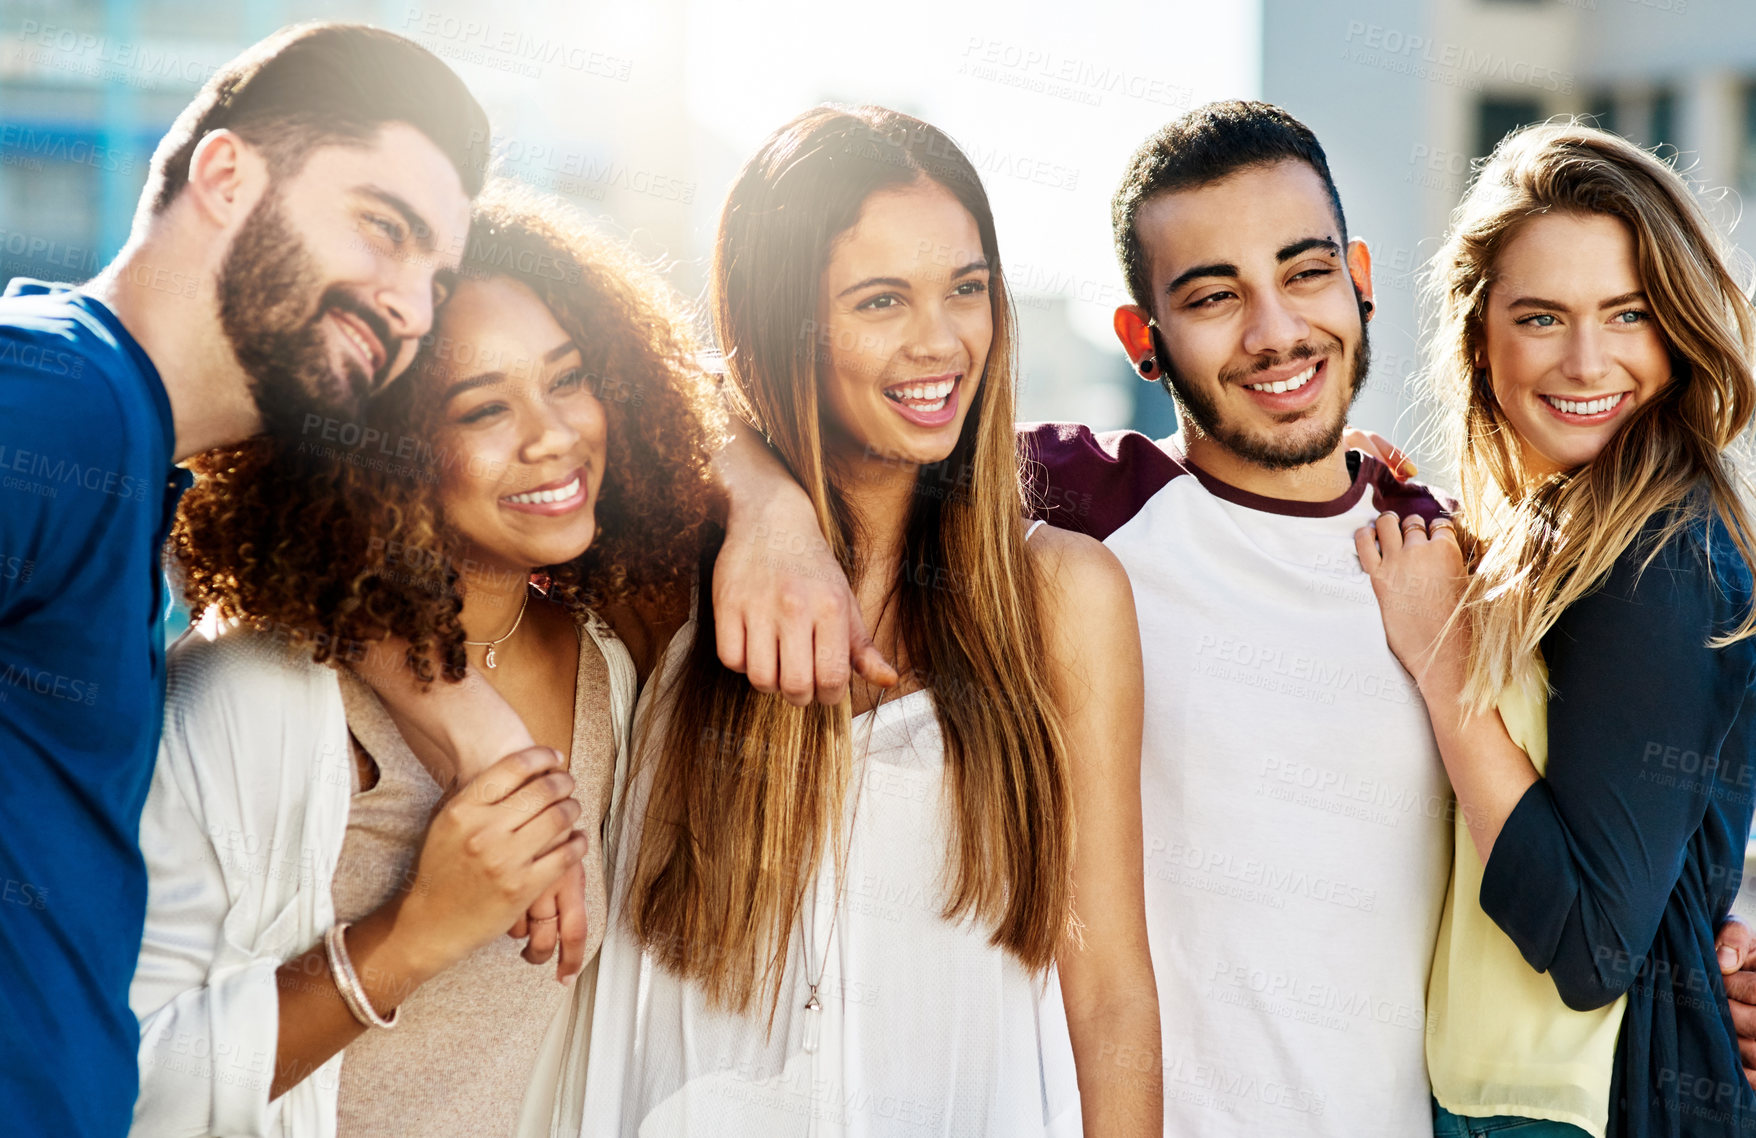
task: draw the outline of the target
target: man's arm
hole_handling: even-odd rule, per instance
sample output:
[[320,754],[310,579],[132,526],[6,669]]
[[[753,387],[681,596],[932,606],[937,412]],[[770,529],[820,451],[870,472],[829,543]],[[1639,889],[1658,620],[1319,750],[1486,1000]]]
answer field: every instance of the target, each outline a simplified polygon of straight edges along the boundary
[[[424,690],[406,663],[406,640],[392,638],[370,644],[364,658],[354,663],[355,672],[374,688],[408,745],[442,788],[468,783],[504,757],[535,746],[533,737],[509,704],[472,668],[458,684],[439,682]],[[556,979],[567,983],[583,969],[588,935],[583,868],[575,864],[513,924],[507,932],[514,940],[528,940],[522,955],[528,962],[541,965],[557,955]]]
[[[74,562],[85,563],[117,535],[117,513],[126,510],[156,515],[167,468],[144,466],[141,436],[158,431],[157,423],[129,422],[102,375],[102,363],[74,351],[66,339],[27,328],[0,325],[0,467],[8,476],[0,487],[0,628],[60,600],[51,583]],[[114,487],[134,483],[138,490],[118,495],[90,488],[76,477],[79,470],[98,472]]]
[[408,642],[397,636],[370,643],[363,658],[351,663],[353,671],[379,695],[407,743],[442,789],[475,777],[504,756],[536,744],[517,712],[471,667],[459,682],[436,681],[424,687],[407,664]]
[[712,586],[718,654],[725,667],[745,674],[756,690],[779,694],[794,706],[842,701],[852,672],[884,688],[897,683],[897,673],[871,641],[844,573],[825,540],[810,499],[748,424],[732,415],[729,440],[715,460],[715,472],[727,498],[726,537],[714,569]]

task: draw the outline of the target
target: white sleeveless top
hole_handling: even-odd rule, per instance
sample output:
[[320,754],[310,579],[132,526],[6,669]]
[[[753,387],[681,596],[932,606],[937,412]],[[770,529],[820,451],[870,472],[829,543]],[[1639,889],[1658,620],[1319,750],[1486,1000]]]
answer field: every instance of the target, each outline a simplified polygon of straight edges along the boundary
[[[711,1009],[700,989],[655,965],[630,938],[620,913],[649,789],[645,779],[630,789],[616,842],[617,880],[610,927],[603,942],[584,1111],[586,1136],[714,1136],[718,1138],[926,1135],[1007,1138],[1080,1134],[1080,1104],[1058,977],[1033,978],[1012,954],[990,945],[988,928],[942,918],[949,841],[943,743],[931,693],[921,689],[883,704],[853,721],[854,769],[860,780],[838,904],[833,853],[827,853],[817,875],[814,902],[795,931],[771,1034],[765,1034],[766,1001],[744,1016]],[[642,741],[662,740],[664,712],[647,706],[636,713]],[[695,632],[690,624],[671,645],[664,668],[667,677],[680,664]],[[806,953],[822,1010],[807,1013]],[[816,1049],[806,1049],[807,1020],[818,1018]]]

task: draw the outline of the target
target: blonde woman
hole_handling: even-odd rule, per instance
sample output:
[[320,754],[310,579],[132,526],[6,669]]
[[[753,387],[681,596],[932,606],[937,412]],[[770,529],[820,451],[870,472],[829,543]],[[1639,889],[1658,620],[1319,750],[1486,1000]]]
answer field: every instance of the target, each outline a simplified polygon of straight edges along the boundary
[[1094,540],[1025,524],[1013,429],[1012,329],[991,214],[976,172],[953,142],[927,123],[881,108],[818,108],[775,131],[741,172],[722,211],[712,301],[733,388],[818,508],[817,531],[775,535],[776,548],[826,540],[848,572],[876,643],[905,673],[900,690],[856,685],[851,704],[797,709],[755,693],[719,663],[711,599],[674,643],[638,725],[644,734],[618,845],[618,926],[606,940],[586,1108],[588,1133],[740,1136],[930,1134],[993,1136],[1162,1133],[1158,1014],[1144,919],[1139,781],[1142,675],[1132,596],[1120,565]]
[[1730,450],[1756,408],[1752,313],[1690,188],[1665,164],[1616,136],[1569,123],[1517,131],[1500,144],[1460,205],[1433,275],[1440,303],[1435,373],[1457,443],[1469,558],[1449,523],[1401,528],[1390,518],[1359,534],[1359,554],[1379,593],[1389,642],[1419,683],[1458,802],[1457,859],[1432,973],[1429,1055],[1439,1134],[1727,1135],[1756,1133],[1756,1098],[1743,1075],[1712,936],[1738,890],[1756,783],[1751,531]]

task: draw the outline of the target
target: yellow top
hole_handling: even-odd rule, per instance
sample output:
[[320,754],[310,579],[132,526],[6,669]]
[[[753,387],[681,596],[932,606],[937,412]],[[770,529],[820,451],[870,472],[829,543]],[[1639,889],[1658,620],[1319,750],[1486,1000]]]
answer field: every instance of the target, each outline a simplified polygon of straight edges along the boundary
[[[1431,1083],[1437,1102],[1454,1114],[1473,1117],[1508,1115],[1569,1123],[1604,1138],[1615,1050],[1627,996],[1593,1012],[1578,1012],[1565,1007],[1549,977],[1532,969],[1506,934],[1483,912],[1479,900],[1484,868],[1459,810],[1456,815],[1454,864],[1429,982],[1426,1051]],[[1512,739],[1526,752],[1540,775],[1547,761],[1546,666],[1538,658],[1538,684],[1527,690],[1510,687],[1498,699],[1498,710]]]

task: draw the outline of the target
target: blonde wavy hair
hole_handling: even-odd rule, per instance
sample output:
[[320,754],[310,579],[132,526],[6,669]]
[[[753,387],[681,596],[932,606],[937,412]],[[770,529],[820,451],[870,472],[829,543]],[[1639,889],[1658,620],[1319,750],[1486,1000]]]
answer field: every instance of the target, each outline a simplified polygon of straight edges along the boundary
[[[1466,687],[1467,706],[1486,710],[1509,683],[1532,683],[1539,642],[1566,609],[1596,588],[1652,518],[1664,516],[1643,565],[1676,533],[1711,510],[1723,523],[1744,561],[1756,568],[1737,445],[1756,408],[1756,327],[1748,296],[1728,267],[1728,250],[1690,185],[1672,166],[1618,136],[1571,120],[1529,126],[1506,136],[1483,165],[1454,213],[1447,239],[1430,264],[1426,286],[1436,311],[1426,377],[1440,407],[1440,424],[1457,459],[1464,521],[1473,536],[1469,553],[1472,572],[1459,612],[1473,633]],[[1672,377],[1588,464],[1549,477],[1532,476],[1483,366],[1483,320],[1498,257],[1526,221],[1549,213],[1570,213],[1618,217],[1632,233],[1641,284],[1671,357]],[[1713,644],[1717,647],[1756,633],[1756,612]]]

